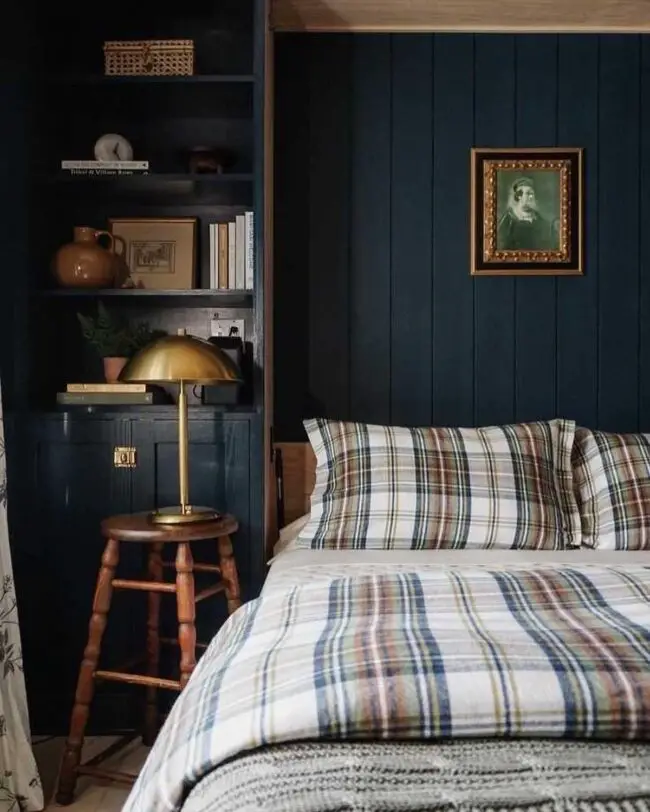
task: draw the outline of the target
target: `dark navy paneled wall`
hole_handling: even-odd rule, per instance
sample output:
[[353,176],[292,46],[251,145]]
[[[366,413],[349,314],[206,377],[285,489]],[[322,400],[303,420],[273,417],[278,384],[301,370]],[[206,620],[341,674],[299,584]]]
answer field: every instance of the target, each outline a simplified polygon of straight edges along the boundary
[[[483,425],[566,415],[583,425],[621,431],[650,430],[650,38],[631,35],[284,35],[277,37],[275,302],[276,438],[302,440],[301,418],[312,414],[393,424]],[[471,278],[469,274],[469,179],[471,146],[555,146],[582,146],[585,151],[586,274],[582,278]]]

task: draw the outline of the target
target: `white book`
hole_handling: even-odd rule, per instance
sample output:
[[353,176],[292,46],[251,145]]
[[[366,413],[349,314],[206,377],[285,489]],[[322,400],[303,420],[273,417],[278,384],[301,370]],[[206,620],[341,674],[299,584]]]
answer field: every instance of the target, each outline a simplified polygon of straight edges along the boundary
[[236,268],[235,273],[235,290],[245,290],[245,273],[246,251],[246,219],[244,214],[236,215],[236,241],[235,264]]
[[246,211],[245,217],[245,289],[253,291],[254,283],[254,211]]
[[218,290],[219,286],[219,224],[215,223],[212,237],[214,257],[214,283],[213,288]]
[[97,170],[101,169],[106,170],[149,170],[149,161],[106,161],[84,160],[80,161],[68,160],[61,160],[61,169],[74,170]]
[[209,285],[210,289],[216,289],[216,278],[215,274],[216,266],[216,258],[214,234],[216,229],[216,223],[209,223]]
[[236,289],[236,225],[234,221],[230,221],[228,224],[228,288],[232,290]]

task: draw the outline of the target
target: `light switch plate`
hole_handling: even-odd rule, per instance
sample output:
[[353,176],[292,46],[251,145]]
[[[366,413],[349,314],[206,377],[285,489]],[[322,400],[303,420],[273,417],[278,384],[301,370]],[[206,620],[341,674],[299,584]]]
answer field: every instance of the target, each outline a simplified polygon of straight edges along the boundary
[[213,318],[211,321],[211,328],[210,332],[211,336],[222,336],[227,337],[231,335],[239,336],[244,343],[245,339],[245,319],[233,319]]

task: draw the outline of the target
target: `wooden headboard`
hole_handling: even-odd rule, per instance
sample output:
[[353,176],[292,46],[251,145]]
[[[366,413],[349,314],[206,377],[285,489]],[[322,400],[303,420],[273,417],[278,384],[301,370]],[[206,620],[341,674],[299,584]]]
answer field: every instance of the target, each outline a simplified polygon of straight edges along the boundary
[[314,487],[316,460],[310,443],[293,442],[295,443],[276,443],[275,447],[279,464],[275,472],[279,474],[278,488],[281,488],[284,516],[278,518],[280,524],[285,525],[308,512],[310,508],[310,496]]

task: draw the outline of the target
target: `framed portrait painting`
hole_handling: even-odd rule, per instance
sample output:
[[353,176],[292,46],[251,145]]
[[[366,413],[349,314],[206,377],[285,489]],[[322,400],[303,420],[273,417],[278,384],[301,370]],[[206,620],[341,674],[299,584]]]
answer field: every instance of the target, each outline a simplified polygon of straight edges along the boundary
[[471,158],[471,273],[476,276],[497,275],[583,275],[583,150],[579,148],[473,148]]

